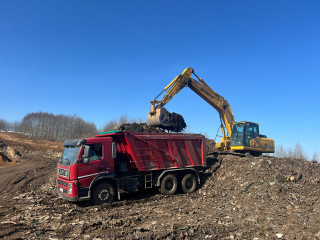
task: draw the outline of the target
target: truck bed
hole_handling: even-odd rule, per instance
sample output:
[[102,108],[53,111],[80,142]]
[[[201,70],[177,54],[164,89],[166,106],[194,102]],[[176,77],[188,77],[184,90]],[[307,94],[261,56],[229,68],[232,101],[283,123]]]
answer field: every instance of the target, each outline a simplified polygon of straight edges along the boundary
[[128,159],[131,165],[141,171],[158,170],[172,168],[181,168],[201,166],[206,166],[205,145],[205,137],[199,134],[182,134],[160,133],[147,133],[125,132],[114,132],[116,133],[98,135],[95,137],[106,137],[111,136],[117,144],[117,152]]

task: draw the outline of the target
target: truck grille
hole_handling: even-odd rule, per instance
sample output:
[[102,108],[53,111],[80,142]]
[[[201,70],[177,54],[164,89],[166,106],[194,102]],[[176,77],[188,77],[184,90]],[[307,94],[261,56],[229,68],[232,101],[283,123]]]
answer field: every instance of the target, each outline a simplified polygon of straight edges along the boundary
[[66,187],[68,186],[68,183],[59,179],[57,181],[58,184],[63,186]]
[[60,168],[57,168],[57,174],[64,177],[69,178],[69,170]]

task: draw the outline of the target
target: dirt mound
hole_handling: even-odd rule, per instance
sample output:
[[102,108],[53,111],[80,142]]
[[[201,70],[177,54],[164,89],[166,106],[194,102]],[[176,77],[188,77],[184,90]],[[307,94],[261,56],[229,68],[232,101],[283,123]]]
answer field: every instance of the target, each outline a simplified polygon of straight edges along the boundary
[[215,146],[216,142],[212,139],[210,139],[206,138],[206,154],[208,154],[216,152],[216,150]]
[[0,166],[3,165],[7,164],[8,163],[12,162],[12,160],[2,153],[0,151]]
[[318,223],[320,219],[320,202],[319,198],[320,190],[320,164],[300,159],[277,158],[265,156],[257,157],[242,157],[228,155],[220,158],[217,164],[207,171],[209,175],[204,186],[198,191],[207,199],[211,199],[218,208],[216,212],[220,218],[215,222],[222,225],[231,226],[230,234],[237,238],[282,239],[300,239],[304,237],[307,239],[317,239],[316,236],[320,237]]
[[17,150],[10,146],[7,146],[4,142],[0,141],[0,165],[7,165],[10,163],[12,164],[17,162],[15,161],[22,157],[22,154]]

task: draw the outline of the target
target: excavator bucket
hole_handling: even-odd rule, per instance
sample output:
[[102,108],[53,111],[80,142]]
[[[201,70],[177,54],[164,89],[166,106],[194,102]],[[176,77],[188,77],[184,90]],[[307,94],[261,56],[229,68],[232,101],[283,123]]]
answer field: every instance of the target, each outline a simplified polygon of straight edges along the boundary
[[147,122],[149,126],[154,127],[168,127],[172,126],[172,124],[170,120],[170,113],[164,108],[157,108],[153,110],[155,111],[149,111],[148,115],[148,119]]

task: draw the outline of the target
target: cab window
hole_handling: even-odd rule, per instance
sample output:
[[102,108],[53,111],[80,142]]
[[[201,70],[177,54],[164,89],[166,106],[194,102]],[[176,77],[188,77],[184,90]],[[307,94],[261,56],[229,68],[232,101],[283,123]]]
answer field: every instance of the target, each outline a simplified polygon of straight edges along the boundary
[[89,161],[93,161],[97,160],[102,159],[102,144],[94,144],[90,145],[91,149],[90,150]]
[[234,123],[232,130],[231,145],[234,146],[241,146],[243,143],[244,125],[245,127],[244,123],[236,123],[235,125]]
[[253,137],[253,124],[251,123],[246,123],[245,136],[245,140],[244,142],[245,146],[250,146],[250,141]]
[[254,124],[253,127],[253,136],[254,138],[259,136],[259,132],[258,125]]

